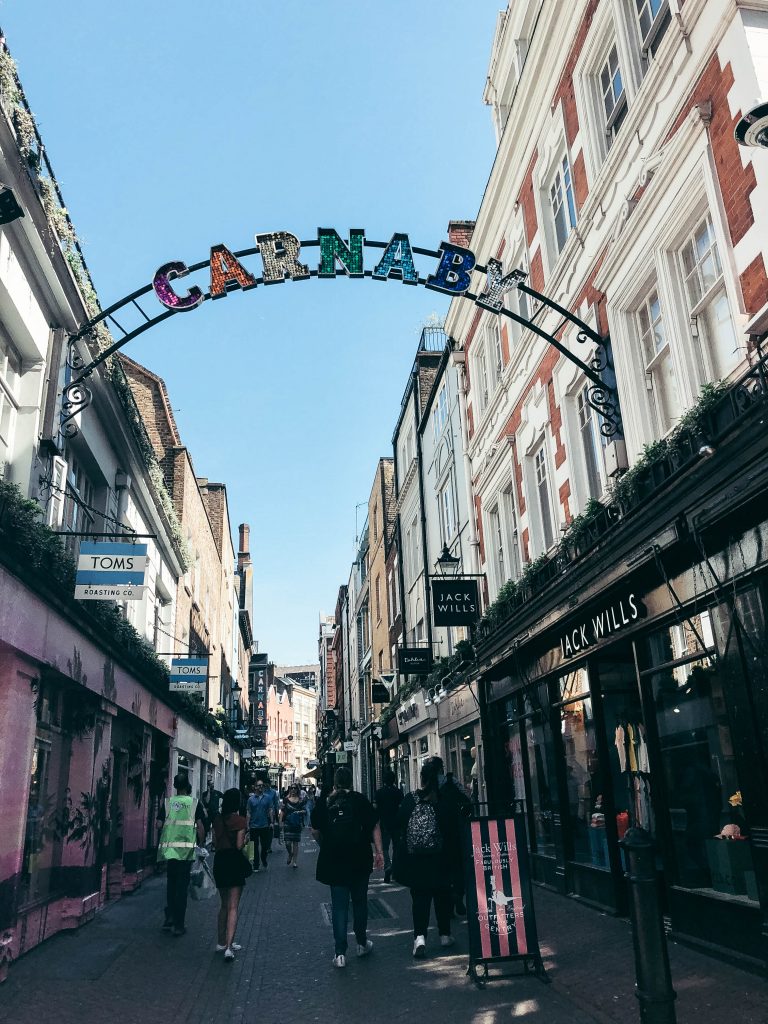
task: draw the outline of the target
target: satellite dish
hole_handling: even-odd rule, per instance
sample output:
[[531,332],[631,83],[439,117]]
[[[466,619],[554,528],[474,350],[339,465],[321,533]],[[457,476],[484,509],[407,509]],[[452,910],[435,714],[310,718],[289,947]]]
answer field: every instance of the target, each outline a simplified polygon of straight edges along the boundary
[[737,124],[734,132],[736,140],[741,146],[759,148],[768,148],[768,103],[763,102],[744,114]]

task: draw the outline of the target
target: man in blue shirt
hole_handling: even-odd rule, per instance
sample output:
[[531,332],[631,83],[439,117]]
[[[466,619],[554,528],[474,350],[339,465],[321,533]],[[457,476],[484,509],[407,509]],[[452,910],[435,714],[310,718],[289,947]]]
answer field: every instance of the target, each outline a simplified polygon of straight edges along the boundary
[[268,855],[271,851],[271,844],[274,823],[276,819],[276,802],[275,795],[271,788],[267,789],[263,781],[259,780],[255,785],[255,789],[249,798],[247,804],[247,813],[251,840],[254,844],[254,855],[253,866],[255,873],[260,870],[259,864],[266,870]]

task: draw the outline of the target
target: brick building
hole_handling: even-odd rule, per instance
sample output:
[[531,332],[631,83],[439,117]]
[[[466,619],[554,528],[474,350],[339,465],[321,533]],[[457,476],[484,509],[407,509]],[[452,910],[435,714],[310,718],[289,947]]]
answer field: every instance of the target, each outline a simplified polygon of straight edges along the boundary
[[[765,593],[766,446],[764,439],[767,225],[768,161],[762,151],[738,149],[733,132],[739,115],[762,97],[767,11],[695,0],[586,0],[565,4],[513,2],[499,15],[485,91],[499,146],[470,241],[479,263],[526,270],[526,284],[573,313],[605,342],[601,346],[521,287],[506,290],[503,316],[454,300],[445,326],[465,359],[468,445],[481,562],[489,604],[477,635],[481,698],[488,706],[485,752],[491,799],[500,810],[520,800],[528,816],[533,875],[539,882],[620,913],[627,910],[620,838],[629,824],[643,826],[654,836],[672,932],[690,941],[765,965],[768,961],[768,759]],[[532,321],[583,363],[581,368],[527,326]],[[603,387],[595,390],[583,366],[602,374]],[[486,283],[476,273],[471,290],[478,294]]]
[[[235,575],[235,553],[232,541],[225,486],[195,475],[190,453],[181,440],[163,379],[123,354],[120,358],[153,447],[180,525],[182,540],[186,547],[188,568],[177,584],[175,599],[176,619],[172,629],[164,631],[168,651],[203,655],[209,658],[208,690],[203,707],[217,713],[233,727],[247,715],[247,668],[240,679],[241,693],[233,704],[233,687],[240,671],[240,576]],[[235,783],[237,755],[230,744],[222,740],[219,744],[191,735],[180,735],[175,755],[176,765],[187,769],[202,792],[210,778],[221,792]],[[242,533],[241,544],[248,540]]]

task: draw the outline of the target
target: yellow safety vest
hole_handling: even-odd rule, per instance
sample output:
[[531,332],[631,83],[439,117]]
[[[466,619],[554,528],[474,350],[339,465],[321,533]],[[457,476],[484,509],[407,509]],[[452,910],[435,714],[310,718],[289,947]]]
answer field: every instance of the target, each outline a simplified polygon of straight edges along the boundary
[[166,816],[161,835],[158,850],[158,861],[178,860],[182,861],[193,860],[196,841],[196,830],[194,817],[195,803],[192,796],[175,796],[166,800]]

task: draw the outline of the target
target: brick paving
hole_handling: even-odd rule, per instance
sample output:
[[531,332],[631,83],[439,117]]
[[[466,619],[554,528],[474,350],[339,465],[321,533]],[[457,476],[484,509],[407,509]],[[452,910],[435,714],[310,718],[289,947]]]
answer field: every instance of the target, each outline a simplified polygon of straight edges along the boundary
[[[522,1021],[529,1024],[632,1024],[640,1019],[633,989],[631,937],[628,924],[537,888],[535,894],[539,931],[551,986],[530,977],[495,981],[479,991],[466,979],[466,925],[456,921],[457,946],[443,953],[431,934],[428,960],[416,964],[412,959],[408,892],[374,877],[370,895],[394,916],[378,916],[370,923],[375,953],[361,962],[352,955],[344,972],[331,967],[332,936],[324,909],[329,891],[314,881],[314,843],[306,839],[298,872],[286,868],[282,848],[276,846],[270,870],[249,879],[241,906],[239,940],[245,948],[231,966],[213,951],[218,900],[189,904],[187,935],[177,940],[161,932],[164,880],[152,879],[134,894],[114,904],[78,932],[59,935],[16,963],[0,992],[0,1021],[30,1024],[54,1020],[61,1024],[155,1024],[243,1024],[249,1022],[304,1024],[332,1020],[341,1024],[384,1021],[457,1022],[483,1024]],[[683,947],[670,946],[679,1024],[704,1024],[730,1018],[742,1024],[768,1024],[768,982]]]

